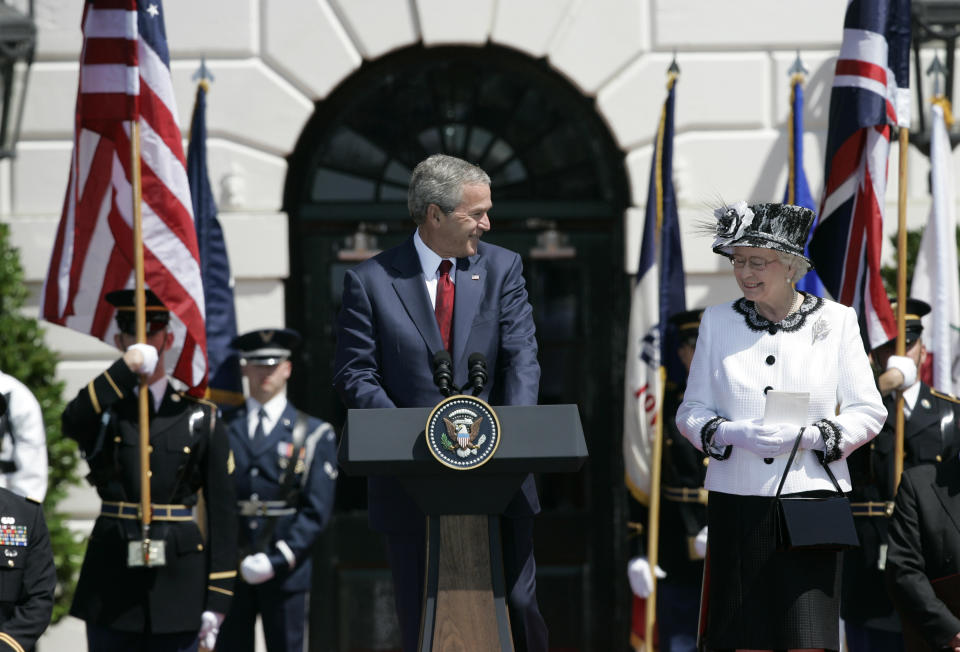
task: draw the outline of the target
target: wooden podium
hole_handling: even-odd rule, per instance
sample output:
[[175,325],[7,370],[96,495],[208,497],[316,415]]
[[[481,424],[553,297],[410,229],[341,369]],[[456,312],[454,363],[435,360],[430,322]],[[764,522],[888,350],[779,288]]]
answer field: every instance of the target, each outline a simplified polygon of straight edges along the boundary
[[501,426],[501,441],[492,458],[481,467],[468,470],[451,469],[438,462],[427,449],[424,431],[431,408],[409,408],[349,410],[339,452],[339,464],[348,474],[395,476],[427,516],[427,574],[421,620],[420,651],[461,650],[513,650],[507,606],[501,553],[499,517],[529,473],[578,472],[588,455],[576,404],[541,406],[503,406],[494,408]]

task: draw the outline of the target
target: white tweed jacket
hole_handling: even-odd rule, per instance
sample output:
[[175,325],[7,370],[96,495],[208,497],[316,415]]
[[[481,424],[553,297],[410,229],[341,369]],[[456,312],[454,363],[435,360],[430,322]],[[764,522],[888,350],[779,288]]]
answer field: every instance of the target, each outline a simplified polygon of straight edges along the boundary
[[[819,426],[824,437],[823,453],[844,492],[852,489],[845,457],[876,435],[887,417],[862,342],[855,313],[852,308],[807,294],[799,310],[775,325],[756,313],[752,302],[743,299],[707,308],[702,317],[696,349],[683,402],[675,418],[679,429],[693,445],[711,456],[704,486],[709,490],[740,495],[774,496],[789,454],[782,455],[769,464],[755,454],[742,448],[712,446],[712,436],[723,420],[763,419],[766,389],[810,393],[807,424]],[[814,451],[800,450],[784,485],[783,494],[834,488]]]

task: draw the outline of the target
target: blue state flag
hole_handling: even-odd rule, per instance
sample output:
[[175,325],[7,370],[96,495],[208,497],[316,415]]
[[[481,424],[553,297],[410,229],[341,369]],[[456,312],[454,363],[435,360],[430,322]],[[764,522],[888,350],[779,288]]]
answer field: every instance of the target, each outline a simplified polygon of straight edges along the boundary
[[[803,75],[794,75],[792,81],[790,135],[790,156],[788,176],[783,202],[808,208],[816,213],[817,209],[811,194],[803,167],[803,137],[804,133],[803,116]],[[826,296],[823,284],[815,270],[811,270],[796,282],[797,289],[821,297]],[[810,258],[809,245],[816,227],[816,218],[810,230],[804,250],[806,256]]]
[[237,334],[236,316],[231,272],[222,229],[217,217],[217,209],[209,179],[206,146],[206,82],[202,81],[198,86],[191,126],[191,135],[187,153],[187,173],[191,194],[199,249],[201,273],[206,309],[206,329],[209,370],[208,397],[222,406],[239,404],[244,402],[238,354],[230,348],[230,342]]

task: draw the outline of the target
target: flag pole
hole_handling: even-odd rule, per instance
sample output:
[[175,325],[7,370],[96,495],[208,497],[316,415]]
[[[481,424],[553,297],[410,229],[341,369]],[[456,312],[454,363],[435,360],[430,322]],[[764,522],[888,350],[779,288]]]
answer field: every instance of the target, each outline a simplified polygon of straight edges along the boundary
[[[646,601],[645,630],[644,642],[646,650],[653,652],[654,648],[654,629],[656,621],[657,579],[656,571],[658,563],[659,547],[660,486],[662,462],[663,404],[665,392],[666,372],[665,367],[661,365],[659,369],[659,395],[656,400],[659,407],[655,426],[652,451],[651,468],[648,539],[647,544],[647,557],[651,574],[651,591]],[[667,318],[661,315],[661,319]]]
[[[897,250],[898,254],[897,277],[897,335],[895,347],[895,354],[902,357],[905,352],[906,281],[907,255],[906,213],[907,183],[907,161],[909,141],[909,128],[901,125],[898,130],[899,142],[898,212],[898,239]],[[903,392],[897,391],[896,398],[895,440],[894,455],[894,492],[898,489],[903,469],[904,445],[904,401]]]
[[[666,372],[661,360],[659,371],[659,386],[657,400],[658,407],[652,445],[652,450],[647,539],[647,557],[651,574],[651,591],[646,600],[644,646],[649,652],[654,651],[653,634],[656,622],[657,581],[656,572],[658,557],[660,498],[661,489],[660,485],[662,457],[663,407]],[[655,169],[657,212],[656,247],[662,252],[661,234],[663,205],[662,156],[663,151],[664,121],[662,117],[657,135]],[[667,92],[671,91],[679,74],[679,69],[675,57],[668,69]],[[661,324],[670,315],[658,314]],[[662,264],[662,254],[657,260]],[[666,111],[666,104],[661,111]]]
[[[138,343],[146,343],[146,333],[145,278],[141,202],[140,131],[138,118],[131,121],[131,170],[133,213],[133,239],[135,290],[135,306],[136,338]],[[148,379],[140,374],[139,389],[139,436],[141,501],[140,512],[142,528],[144,556],[148,558],[149,531],[152,520],[149,445],[149,411],[148,402],[150,395]]]

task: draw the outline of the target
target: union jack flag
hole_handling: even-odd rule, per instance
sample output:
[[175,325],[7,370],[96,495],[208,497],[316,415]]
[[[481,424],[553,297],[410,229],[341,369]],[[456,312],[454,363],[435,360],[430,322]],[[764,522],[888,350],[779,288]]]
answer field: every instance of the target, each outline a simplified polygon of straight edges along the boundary
[[140,132],[139,152],[142,189],[142,221],[146,284],[171,311],[175,345],[165,358],[173,374],[199,394],[205,388],[207,371],[204,304],[197,240],[180,131],[172,87],[161,0],[91,0],[85,5],[82,22],[84,40],[80,58],[80,75],[76,106],[74,146],[64,205],[42,297],[41,318],[112,343],[114,309],[103,299],[109,291],[134,286],[133,205],[131,135],[136,121]]
[[842,44],[837,62],[830,104],[824,194],[820,209],[820,220],[810,243],[811,258],[827,290],[837,301],[855,308],[859,314],[864,341],[872,348],[896,336],[896,323],[880,275],[884,206],[892,124],[909,127],[908,65],[910,33],[910,0],[850,0],[846,12]]

